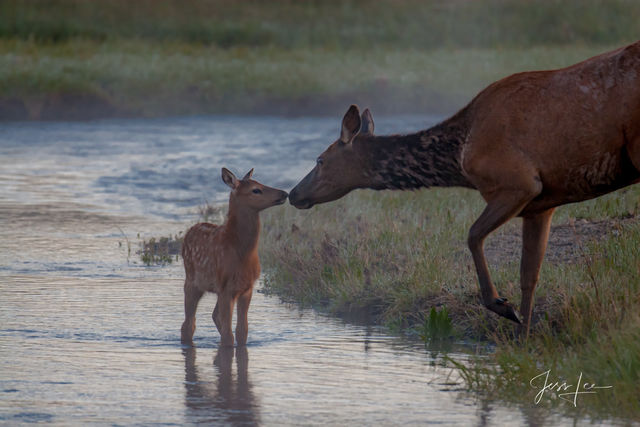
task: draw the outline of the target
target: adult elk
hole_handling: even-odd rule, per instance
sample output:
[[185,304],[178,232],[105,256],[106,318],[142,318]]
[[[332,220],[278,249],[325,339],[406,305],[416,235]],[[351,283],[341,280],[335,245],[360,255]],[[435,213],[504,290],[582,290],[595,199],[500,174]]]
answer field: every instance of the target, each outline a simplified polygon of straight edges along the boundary
[[248,332],[248,321],[247,314],[252,295],[253,286],[260,273],[259,257],[257,252],[260,229],[259,212],[267,208],[284,203],[288,197],[286,192],[265,186],[251,179],[253,168],[240,181],[227,168],[222,168],[222,179],[232,190],[230,194],[228,215],[225,223],[220,226],[208,223],[200,223],[191,227],[185,236],[182,247],[182,253],[186,276],[184,286],[184,299],[185,319],[181,329],[181,341],[186,344],[191,344],[195,328],[195,315],[199,301],[205,292],[213,292],[217,294],[217,301],[212,317],[221,337],[221,346],[233,346],[232,319],[234,305],[237,300],[237,314],[236,337],[238,346],[246,344]]
[[[352,105],[343,118],[340,138],[318,157],[316,167],[290,192],[290,203],[304,210],[316,204],[336,200],[356,188],[407,190],[435,186],[462,186],[478,190],[488,205],[470,229],[468,243],[476,267],[483,303],[490,311],[522,324],[522,333],[528,334],[533,305],[533,296],[547,243],[552,215],[556,206],[593,198],[640,181],[640,41],[563,69],[515,74],[492,84],[478,94],[467,106],[450,118],[431,128],[411,135],[373,136],[374,123],[368,109],[360,116],[357,107]],[[487,235],[515,216],[523,217],[523,240],[520,277],[522,296],[520,310],[524,318],[520,320],[512,305],[499,296],[491,280],[482,244]]]

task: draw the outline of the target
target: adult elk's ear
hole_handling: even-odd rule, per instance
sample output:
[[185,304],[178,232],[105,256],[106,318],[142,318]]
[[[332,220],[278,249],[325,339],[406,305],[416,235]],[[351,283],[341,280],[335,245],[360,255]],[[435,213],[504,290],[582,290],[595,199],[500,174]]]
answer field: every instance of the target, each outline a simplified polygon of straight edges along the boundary
[[242,179],[243,181],[246,180],[250,179],[252,176],[254,171],[253,167],[249,172],[248,171]]
[[222,170],[222,178],[226,185],[228,185],[231,189],[235,189],[239,184],[239,182],[235,175],[230,171],[227,169],[223,167]]
[[358,107],[355,105],[351,105],[343,118],[342,124],[341,131],[340,141],[346,144],[350,142],[353,138],[359,132],[361,125],[361,119],[359,113]]
[[374,123],[372,115],[367,107],[362,114],[361,118],[361,122],[360,133],[363,134],[374,135]]

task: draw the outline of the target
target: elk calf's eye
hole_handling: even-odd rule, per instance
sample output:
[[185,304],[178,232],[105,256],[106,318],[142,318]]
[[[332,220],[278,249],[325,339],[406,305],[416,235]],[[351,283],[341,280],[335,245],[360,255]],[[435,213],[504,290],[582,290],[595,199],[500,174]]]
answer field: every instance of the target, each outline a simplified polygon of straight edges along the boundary
[[320,165],[324,164],[323,163],[323,159],[322,158],[318,158],[317,160],[317,164]]
[[262,191],[259,189],[253,189],[252,192],[256,194],[262,194]]

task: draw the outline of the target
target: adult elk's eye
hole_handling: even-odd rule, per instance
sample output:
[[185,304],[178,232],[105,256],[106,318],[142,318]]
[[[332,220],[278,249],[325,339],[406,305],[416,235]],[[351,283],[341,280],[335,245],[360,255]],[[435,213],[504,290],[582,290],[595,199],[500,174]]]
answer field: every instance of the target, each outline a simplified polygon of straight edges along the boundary
[[255,194],[262,194],[262,191],[260,189],[256,188],[257,189],[253,189],[252,192]]
[[324,161],[323,160],[323,159],[319,157],[318,159],[317,157],[317,163],[318,165],[322,165]]

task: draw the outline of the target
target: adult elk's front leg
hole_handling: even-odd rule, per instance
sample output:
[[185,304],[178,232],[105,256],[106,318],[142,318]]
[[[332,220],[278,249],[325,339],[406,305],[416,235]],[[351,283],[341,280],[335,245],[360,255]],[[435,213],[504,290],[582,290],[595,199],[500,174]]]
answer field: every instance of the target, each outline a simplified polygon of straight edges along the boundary
[[484,252],[483,246],[486,236],[522,211],[522,210],[535,196],[540,191],[515,190],[503,190],[488,200],[486,208],[470,229],[468,243],[476,269],[483,302],[488,309],[517,323],[521,322],[514,308],[506,299],[499,296],[490,276]]
[[532,216],[527,216],[523,218],[523,232],[522,255],[520,273],[520,277],[522,296],[520,311],[524,318],[520,333],[525,339],[528,335],[533,309],[533,302],[535,290],[539,277],[540,268],[543,260],[548,240],[552,216],[555,209],[550,209]]

